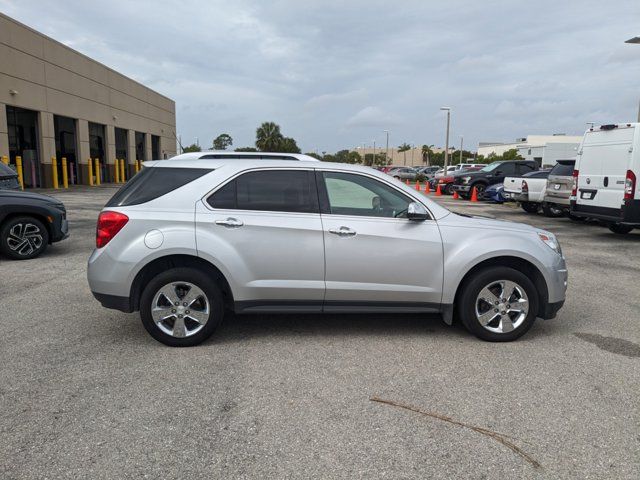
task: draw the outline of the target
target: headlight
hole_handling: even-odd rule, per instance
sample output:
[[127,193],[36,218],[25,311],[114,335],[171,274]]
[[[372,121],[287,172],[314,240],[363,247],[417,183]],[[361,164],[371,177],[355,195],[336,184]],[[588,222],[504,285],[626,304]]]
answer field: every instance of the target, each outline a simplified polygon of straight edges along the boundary
[[557,239],[554,235],[550,233],[546,233],[538,232],[538,235],[541,241],[547,245],[550,248],[555,251],[558,255],[562,255],[562,251],[559,243]]
[[462,177],[462,179],[463,183],[468,184],[471,179],[471,177],[469,176],[464,176],[466,177]]

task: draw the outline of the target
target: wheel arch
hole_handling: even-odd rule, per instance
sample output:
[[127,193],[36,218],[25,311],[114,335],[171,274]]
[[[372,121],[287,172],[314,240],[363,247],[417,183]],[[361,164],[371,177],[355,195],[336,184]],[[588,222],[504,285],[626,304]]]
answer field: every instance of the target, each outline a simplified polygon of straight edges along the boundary
[[233,294],[229,282],[221,271],[214,265],[206,260],[196,256],[185,254],[173,254],[154,259],[143,267],[136,275],[131,285],[130,294],[130,299],[132,311],[139,310],[140,299],[144,286],[156,275],[171,268],[184,267],[194,268],[202,271],[208,274],[217,282],[221,288],[223,295],[225,307],[233,307]]
[[503,255],[486,259],[472,266],[463,276],[456,289],[453,306],[444,319],[446,323],[451,324],[457,313],[457,307],[461,293],[470,279],[477,273],[482,270],[489,267],[496,266],[510,267],[523,273],[533,282],[537,292],[539,308],[548,303],[548,287],[544,276],[538,267],[531,262],[523,258],[509,255]]

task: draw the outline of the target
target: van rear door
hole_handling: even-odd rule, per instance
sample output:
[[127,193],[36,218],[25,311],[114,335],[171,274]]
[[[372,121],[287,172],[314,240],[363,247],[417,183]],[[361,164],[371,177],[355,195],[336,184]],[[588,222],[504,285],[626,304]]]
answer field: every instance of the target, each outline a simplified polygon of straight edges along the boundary
[[625,127],[606,128],[591,132],[586,132],[581,150],[578,154],[577,168],[579,172],[577,196],[576,201],[578,205],[614,209],[620,209],[623,202],[625,177],[631,157],[631,147],[636,126]]

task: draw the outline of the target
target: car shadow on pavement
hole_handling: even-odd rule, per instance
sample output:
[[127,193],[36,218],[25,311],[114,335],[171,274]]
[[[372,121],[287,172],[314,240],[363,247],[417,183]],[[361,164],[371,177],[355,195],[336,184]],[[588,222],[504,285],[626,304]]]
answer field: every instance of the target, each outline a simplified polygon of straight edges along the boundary
[[346,314],[260,315],[238,315],[227,313],[224,320],[208,343],[219,343],[236,342],[267,337],[334,336],[361,336],[382,337],[412,335],[423,335],[431,337],[452,336],[473,338],[461,326],[448,326],[436,315],[414,314]]

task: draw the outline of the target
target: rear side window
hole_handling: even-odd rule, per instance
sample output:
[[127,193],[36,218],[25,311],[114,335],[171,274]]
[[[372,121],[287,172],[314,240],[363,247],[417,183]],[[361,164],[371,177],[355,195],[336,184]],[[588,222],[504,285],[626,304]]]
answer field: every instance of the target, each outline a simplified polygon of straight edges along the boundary
[[317,194],[314,181],[313,172],[308,171],[271,170],[267,171],[258,171],[245,173],[225,185],[206,200],[214,208],[265,211],[272,211],[302,213],[319,213]]
[[177,168],[145,167],[122,187],[110,200],[105,207],[129,206],[141,204],[151,201],[187,184],[200,177],[212,171],[211,169],[189,168]]
[[565,176],[572,176],[574,168],[574,163],[566,163],[558,163],[551,169],[550,175]]

